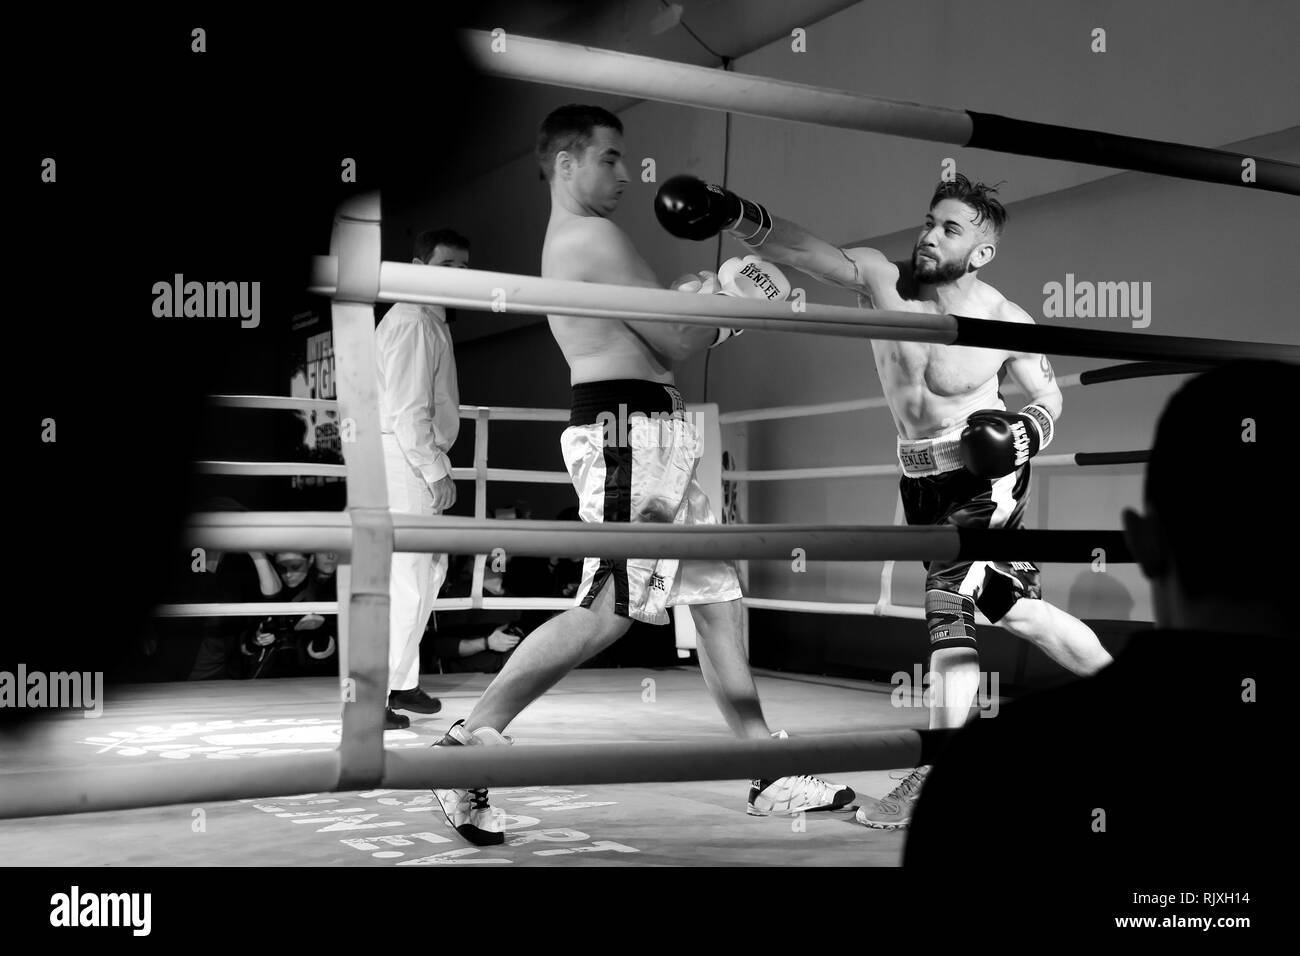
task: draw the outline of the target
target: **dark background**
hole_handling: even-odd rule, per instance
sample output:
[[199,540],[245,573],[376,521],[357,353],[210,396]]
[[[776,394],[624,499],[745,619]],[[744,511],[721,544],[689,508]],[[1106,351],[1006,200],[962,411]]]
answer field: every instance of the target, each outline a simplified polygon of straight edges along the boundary
[[[458,138],[477,136],[484,104],[474,102],[452,31],[460,14],[451,9],[403,11],[406,27],[356,18],[240,19],[217,13],[151,14],[147,23],[56,15],[15,24],[12,39],[30,66],[15,90],[16,148],[6,152],[19,201],[11,219],[9,392],[15,436],[7,456],[11,537],[5,579],[16,592],[0,653],[0,671],[24,661],[30,670],[104,670],[135,632],[168,580],[183,514],[204,491],[189,474],[188,461],[212,453],[212,416],[202,402],[208,393],[284,394],[286,319],[301,300],[309,256],[327,253],[333,209],[348,192],[381,188],[398,194],[420,181],[437,181]],[[238,319],[154,318],[152,285],[179,273],[197,281],[261,281],[261,326],[243,329]],[[220,458],[266,458],[277,427],[264,421],[222,434]],[[207,28],[208,53],[190,53],[190,30]],[[357,160],[358,184],[339,182],[343,157]],[[57,183],[39,181],[44,157],[57,161]],[[41,441],[44,420],[56,422],[57,442]],[[252,492],[249,507],[271,506]]]

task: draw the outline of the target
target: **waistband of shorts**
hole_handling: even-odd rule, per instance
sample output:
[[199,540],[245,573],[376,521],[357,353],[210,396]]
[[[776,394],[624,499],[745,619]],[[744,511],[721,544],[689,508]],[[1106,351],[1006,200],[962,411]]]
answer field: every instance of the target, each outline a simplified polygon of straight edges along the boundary
[[897,455],[900,466],[905,476],[914,478],[938,475],[962,468],[963,464],[960,454],[960,437],[965,424],[953,430],[934,438],[915,440],[899,437],[897,441]]
[[612,416],[615,421],[626,421],[629,416],[639,413],[643,415],[685,413],[685,404],[679,391],[673,386],[646,380],[609,380],[576,384],[572,388],[570,427],[595,424]]

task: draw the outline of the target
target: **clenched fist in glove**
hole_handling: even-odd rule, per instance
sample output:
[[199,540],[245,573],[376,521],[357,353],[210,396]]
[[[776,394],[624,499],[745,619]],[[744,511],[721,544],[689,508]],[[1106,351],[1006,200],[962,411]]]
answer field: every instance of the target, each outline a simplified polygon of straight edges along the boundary
[[773,228],[772,217],[762,205],[742,197],[721,186],[707,183],[693,176],[679,175],[666,180],[657,192],[654,207],[657,219],[666,230],[676,237],[698,241],[710,238],[725,230],[753,248],[761,245]]
[[[676,291],[703,294],[717,294],[770,301],[785,301],[791,293],[791,287],[788,280],[778,268],[757,256],[750,255],[743,258],[733,257],[722,264],[717,273],[706,271],[686,274],[675,280],[669,287]],[[720,328],[717,340],[709,348],[715,347],[731,337],[741,334],[742,329]]]
[[978,477],[996,479],[1014,471],[1047,446],[1053,437],[1054,420],[1049,412],[1040,405],[1033,404],[1025,407],[1020,413],[989,409],[978,410],[970,415],[960,440],[960,453],[966,469]]
[[750,255],[743,258],[733,257],[720,266],[717,276],[720,286],[720,293],[736,297],[759,299],[770,301],[784,301],[790,296],[791,284],[777,267],[754,255]]
[[[756,256],[751,255],[743,258],[733,257],[722,264],[718,271],[719,294],[742,298],[748,298],[769,301],[785,301],[791,293],[791,285],[778,268]],[[718,337],[711,347],[715,347],[730,338],[742,333],[743,329],[720,328]]]

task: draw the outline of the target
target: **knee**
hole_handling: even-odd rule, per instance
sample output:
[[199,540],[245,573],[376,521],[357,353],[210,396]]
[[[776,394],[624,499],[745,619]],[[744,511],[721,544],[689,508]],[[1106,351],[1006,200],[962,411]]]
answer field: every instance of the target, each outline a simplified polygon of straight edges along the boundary
[[955,592],[937,589],[931,589],[926,592],[925,606],[927,625],[929,631],[932,652],[953,648],[976,648],[975,605],[972,597]]

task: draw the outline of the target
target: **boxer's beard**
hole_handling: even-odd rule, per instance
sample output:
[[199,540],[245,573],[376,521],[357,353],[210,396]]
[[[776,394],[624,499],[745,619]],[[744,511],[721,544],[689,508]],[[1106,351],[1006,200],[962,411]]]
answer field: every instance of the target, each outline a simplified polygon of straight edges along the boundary
[[969,255],[965,260],[960,262],[953,260],[942,262],[920,257],[917,250],[914,250],[914,276],[918,281],[932,285],[941,285],[951,283],[962,277],[967,273],[969,262]]

